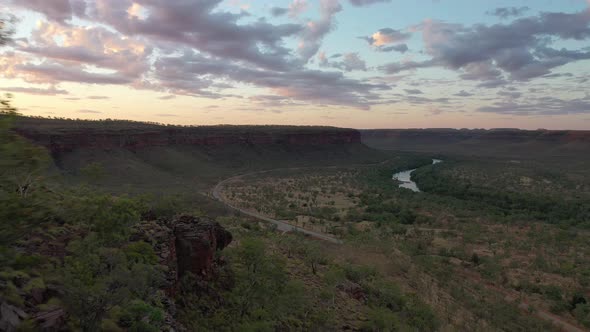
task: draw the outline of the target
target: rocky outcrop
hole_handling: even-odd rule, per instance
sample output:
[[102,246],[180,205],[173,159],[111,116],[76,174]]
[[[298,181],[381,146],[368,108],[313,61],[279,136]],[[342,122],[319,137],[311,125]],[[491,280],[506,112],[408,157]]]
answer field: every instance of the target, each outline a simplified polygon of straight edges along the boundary
[[24,118],[19,120],[16,130],[19,134],[40,145],[44,146],[54,154],[61,154],[82,148],[87,149],[115,149],[120,148],[133,150],[159,146],[187,145],[192,146],[209,146],[213,147],[229,145],[270,145],[277,144],[298,146],[303,145],[324,145],[360,143],[361,139],[360,134],[357,130],[326,127],[263,126],[210,126],[188,127],[145,125],[130,123],[126,125],[114,121],[110,124],[79,121],[71,121],[44,119],[30,119]]
[[191,273],[196,276],[208,278],[214,270],[215,255],[216,251],[221,250],[231,243],[233,236],[216,222],[210,220],[204,219],[197,220],[196,218],[188,216],[181,216],[176,222],[174,226],[175,246],[175,252],[177,260],[177,273],[180,278],[187,273]]
[[213,278],[219,263],[216,259],[216,252],[221,250],[231,243],[233,236],[218,223],[205,217],[196,217],[184,215],[176,218],[145,221],[135,226],[134,234],[131,238],[136,241],[144,241],[152,245],[160,259],[160,263],[167,267],[167,281],[166,290],[169,295],[174,295],[182,277],[189,273],[203,280],[207,280]]
[[66,313],[63,308],[56,307],[58,308],[51,308],[45,311],[38,313],[34,318],[37,324],[41,331],[61,331],[66,324]]
[[0,298],[0,331],[12,332],[17,330],[22,321],[29,317],[23,310],[4,301]]
[[368,297],[364,289],[359,284],[346,280],[337,285],[337,289],[345,293],[355,300],[365,303],[366,302]]
[[135,226],[131,237],[131,241],[144,241],[151,244],[159,258],[160,262],[167,272],[166,276],[165,291],[166,295],[161,300],[166,310],[165,319],[165,327],[161,330],[172,331],[187,331],[184,327],[175,320],[176,306],[173,299],[179,288],[182,278],[189,273],[196,277],[202,287],[191,290],[197,292],[202,291],[210,280],[216,277],[218,268],[223,264],[217,257],[217,252],[228,246],[232,240],[232,235],[218,223],[208,218],[183,215],[175,218],[163,218],[144,221]]

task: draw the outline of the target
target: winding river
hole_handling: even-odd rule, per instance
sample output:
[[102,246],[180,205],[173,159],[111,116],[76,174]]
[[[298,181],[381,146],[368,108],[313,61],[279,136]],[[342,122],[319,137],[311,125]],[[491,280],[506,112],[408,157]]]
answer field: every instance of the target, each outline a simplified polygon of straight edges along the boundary
[[[415,182],[411,180],[411,174],[417,169],[412,169],[400,172],[394,174],[392,178],[401,182],[399,185],[400,188],[405,188],[411,190],[415,192],[420,192],[419,188]],[[436,164],[442,162],[442,160],[436,159],[432,159],[432,164]]]

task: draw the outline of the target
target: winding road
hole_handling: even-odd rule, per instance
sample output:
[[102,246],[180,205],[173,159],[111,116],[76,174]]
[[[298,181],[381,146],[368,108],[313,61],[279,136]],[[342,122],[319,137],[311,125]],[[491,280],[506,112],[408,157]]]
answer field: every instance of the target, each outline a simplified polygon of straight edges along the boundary
[[[213,197],[221,202],[228,207],[243,214],[271,223],[277,226],[277,230],[285,232],[299,232],[315,238],[338,244],[342,243],[342,241],[332,236],[295,226],[283,221],[270,218],[256,212],[246,210],[242,208],[233,205],[225,199],[221,193],[222,188],[226,183],[248,176],[267,173],[278,170],[296,170],[305,169],[305,167],[299,168],[285,168],[261,171],[254,172],[238,175],[224,180],[216,184],[212,191]],[[339,167],[341,166],[331,166],[325,168],[332,168]]]

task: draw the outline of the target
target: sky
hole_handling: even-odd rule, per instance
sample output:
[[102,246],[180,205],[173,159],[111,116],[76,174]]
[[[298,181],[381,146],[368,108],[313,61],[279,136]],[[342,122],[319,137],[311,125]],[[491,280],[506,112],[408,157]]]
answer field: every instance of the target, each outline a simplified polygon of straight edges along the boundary
[[186,125],[252,124],[324,125],[357,128],[461,128],[590,129],[590,0],[273,0],[0,0],[0,17],[15,20],[13,42],[0,48],[0,92],[13,94],[15,106],[25,115],[90,119],[124,119]]

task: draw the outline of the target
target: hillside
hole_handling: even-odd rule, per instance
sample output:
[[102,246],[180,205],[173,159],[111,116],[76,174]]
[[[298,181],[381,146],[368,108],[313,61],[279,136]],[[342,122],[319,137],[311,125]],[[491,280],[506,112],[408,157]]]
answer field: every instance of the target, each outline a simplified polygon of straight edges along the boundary
[[[100,123],[42,120],[44,126],[38,126],[39,120],[20,118],[15,130],[4,130],[0,136],[0,150],[6,153],[0,179],[1,217],[12,222],[0,226],[0,261],[3,267],[0,277],[0,330],[171,331],[269,330],[357,330],[361,327],[370,330],[391,322],[400,328],[433,331],[439,323],[429,306],[384,274],[356,261],[342,263],[337,255],[325,254],[327,245],[295,234],[279,234],[274,228],[247,217],[232,216],[227,209],[214,210],[216,203],[206,196],[211,184],[225,176],[249,170],[300,165],[316,166],[380,161],[385,155],[358,143],[359,133],[349,129],[294,127],[220,127],[181,128],[132,123],[116,123],[108,130],[97,128]],[[259,143],[241,137],[271,137]],[[41,150],[30,142],[47,147]],[[47,167],[54,171],[48,176]]]
[[384,153],[368,148],[360,142],[360,134],[357,130],[329,127],[293,126],[173,126],[127,121],[91,121],[19,117],[16,122],[15,131],[35,144],[43,146],[49,150],[58,171],[74,184],[87,180],[89,168],[100,173],[100,180],[97,184],[114,192],[150,192],[184,194],[207,193],[215,183],[227,177],[251,171],[283,167],[316,166],[378,162],[386,158]]
[[385,129],[381,130],[361,130],[362,142],[371,147],[379,149],[465,155],[520,157],[521,158],[545,156],[569,156],[590,152],[590,131],[568,131],[536,130],[532,131],[513,129],[471,130],[462,129]]

